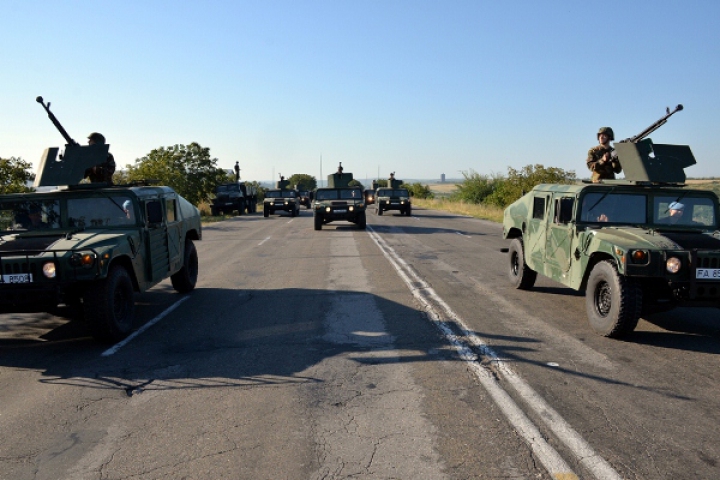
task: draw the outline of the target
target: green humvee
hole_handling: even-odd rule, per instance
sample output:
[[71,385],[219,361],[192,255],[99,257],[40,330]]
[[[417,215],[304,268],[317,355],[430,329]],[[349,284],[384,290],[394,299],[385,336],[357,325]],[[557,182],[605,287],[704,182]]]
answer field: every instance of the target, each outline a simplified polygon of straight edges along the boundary
[[407,189],[401,187],[399,188],[379,188],[376,192],[376,215],[382,215],[384,211],[395,210],[400,211],[400,214],[410,216],[412,212],[412,208],[410,195]]
[[265,192],[263,204],[263,209],[264,217],[269,217],[270,214],[273,214],[277,211],[282,211],[289,212],[292,217],[299,215],[300,211],[300,205],[298,196],[296,191],[292,190],[274,189],[270,189]]
[[175,290],[182,293],[194,290],[198,275],[198,257],[193,241],[202,239],[199,210],[169,187],[136,186],[132,187],[108,186],[104,184],[82,184],[44,193],[7,194],[0,197],[0,312],[54,312],[60,303],[78,309],[90,327],[92,334],[101,341],[119,341],[132,331],[134,316],[134,292],[144,292],[169,276]]
[[359,187],[340,187],[330,188],[324,187],[315,190],[313,202],[314,230],[321,230],[323,225],[333,221],[342,220],[354,223],[361,229],[366,229],[366,208],[363,190]]
[[696,163],[688,146],[658,145],[648,140],[615,144],[625,175],[625,180],[605,180],[600,183],[576,185],[539,185],[504,210],[503,237],[512,240],[509,250],[509,278],[517,289],[530,289],[539,273],[574,289],[586,291],[586,307],[591,327],[599,334],[610,337],[619,337],[634,330],[640,316],[681,306],[720,307],[720,232],[718,228],[718,198],[713,192],[686,188],[683,167]]

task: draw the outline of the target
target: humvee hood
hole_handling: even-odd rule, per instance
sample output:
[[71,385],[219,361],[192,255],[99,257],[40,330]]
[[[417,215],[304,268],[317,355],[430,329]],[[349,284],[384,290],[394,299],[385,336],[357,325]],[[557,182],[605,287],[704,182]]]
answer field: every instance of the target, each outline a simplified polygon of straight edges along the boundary
[[127,236],[127,232],[118,233],[112,232],[80,232],[72,235],[72,236],[69,240],[64,237],[57,241],[53,246],[54,249],[68,249],[93,248],[103,244],[117,244],[117,240]]
[[720,249],[720,238],[711,234],[695,232],[663,232],[637,228],[611,227],[595,231],[596,238],[627,248],[648,248],[684,250],[697,249]]

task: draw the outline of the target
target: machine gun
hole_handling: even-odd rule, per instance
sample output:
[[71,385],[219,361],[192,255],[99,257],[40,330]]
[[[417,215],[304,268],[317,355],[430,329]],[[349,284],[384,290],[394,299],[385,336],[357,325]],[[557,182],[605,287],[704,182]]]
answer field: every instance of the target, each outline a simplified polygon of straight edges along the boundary
[[614,143],[626,180],[633,182],[643,183],[647,182],[659,184],[684,184],[686,177],[683,169],[697,163],[688,145],[654,144],[648,135],[666,123],[668,118],[677,112],[683,110],[683,106],[679,103],[673,111],[667,108],[666,115],[635,136]]
[[660,127],[666,123],[668,118],[677,112],[683,110],[683,104],[678,104],[674,110],[670,111],[669,107],[666,108],[666,115],[661,118],[653,124],[638,134],[632,137],[622,140],[617,143],[637,143],[645,138]]
[[50,102],[45,104],[42,96],[36,97],[36,101],[41,104],[46,111],[50,119],[69,145],[79,145],[75,140],[71,138],[67,132],[57,119],[54,114],[50,110]]
[[67,142],[64,153],[59,155],[59,147],[52,147],[45,149],[39,163],[38,170],[34,183],[34,187],[47,186],[74,185],[79,183],[85,177],[85,173],[88,168],[101,164],[106,161],[109,151],[109,144],[80,145],[70,136],[50,110],[50,101],[46,105],[42,97],[38,96],[35,100],[42,105],[52,122]]

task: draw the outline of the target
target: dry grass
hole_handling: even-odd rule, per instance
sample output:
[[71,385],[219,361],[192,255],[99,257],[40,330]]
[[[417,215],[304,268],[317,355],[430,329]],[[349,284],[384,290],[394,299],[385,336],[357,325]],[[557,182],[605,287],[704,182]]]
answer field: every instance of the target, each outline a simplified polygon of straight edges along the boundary
[[435,199],[421,199],[413,198],[412,204],[417,207],[444,211],[492,221],[500,223],[503,221],[503,208],[460,202],[452,202],[441,198]]

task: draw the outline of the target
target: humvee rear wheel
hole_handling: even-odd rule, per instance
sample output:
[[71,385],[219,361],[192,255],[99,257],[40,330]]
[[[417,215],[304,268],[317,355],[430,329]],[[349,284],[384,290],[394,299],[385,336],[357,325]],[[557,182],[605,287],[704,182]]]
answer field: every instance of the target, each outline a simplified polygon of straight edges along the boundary
[[263,209],[263,213],[264,217],[269,217],[269,209],[267,205],[264,205]]
[[314,217],[314,230],[321,230],[322,228],[323,220],[321,216],[317,214]]
[[616,265],[610,261],[604,260],[595,265],[589,276],[586,293],[586,305],[589,322],[595,332],[606,337],[619,338],[633,331],[637,325],[640,315],[642,304],[642,290],[634,279],[622,276],[618,273]]
[[126,269],[119,265],[113,265],[110,270],[107,278],[93,283],[86,291],[83,298],[84,318],[89,322],[91,333],[97,340],[105,342],[116,342],[122,340],[131,332],[134,319],[134,291],[132,281]]
[[521,239],[516,238],[512,240],[509,250],[509,278],[513,286],[517,289],[527,290],[533,287],[537,277],[537,273],[526,265],[524,257],[523,243]]
[[186,293],[191,291],[194,289],[197,282],[198,274],[198,260],[197,251],[191,239],[187,239],[185,243],[185,248],[183,266],[180,270],[171,276],[171,282],[174,289],[180,293]]

